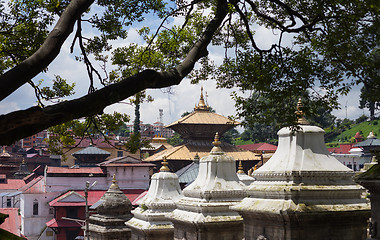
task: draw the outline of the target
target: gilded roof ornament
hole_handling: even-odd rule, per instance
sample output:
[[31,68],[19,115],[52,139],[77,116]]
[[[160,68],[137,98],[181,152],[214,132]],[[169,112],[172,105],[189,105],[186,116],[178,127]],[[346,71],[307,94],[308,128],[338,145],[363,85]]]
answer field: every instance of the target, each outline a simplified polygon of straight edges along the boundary
[[304,115],[306,114],[303,111],[303,105],[300,97],[297,104],[297,111],[295,113],[297,117],[298,118],[297,123],[301,125],[307,125],[310,123],[305,119]]
[[119,186],[118,186],[115,174],[113,176],[112,183],[109,189],[119,189]]
[[221,148],[220,149],[221,141],[219,141],[219,136],[218,132],[216,132],[215,137],[213,143],[214,147],[212,148],[211,152],[223,152]]
[[206,104],[204,100],[203,93],[203,87],[201,87],[201,93],[199,102],[197,106],[195,106],[194,110],[200,110],[209,111],[210,109],[211,108],[207,105]]
[[168,163],[166,157],[167,156],[164,156],[163,161],[162,163],[161,161],[162,167],[160,168],[160,172],[169,172],[170,170],[168,166],[167,167]]
[[240,160],[239,163],[237,174],[244,174],[245,173],[243,169],[242,163]]

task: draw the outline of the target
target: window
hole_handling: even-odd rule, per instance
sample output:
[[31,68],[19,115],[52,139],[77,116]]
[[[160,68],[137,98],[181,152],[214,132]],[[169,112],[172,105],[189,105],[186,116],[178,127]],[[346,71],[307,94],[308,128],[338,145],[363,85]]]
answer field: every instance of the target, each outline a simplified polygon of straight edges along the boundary
[[122,157],[123,155],[123,151],[117,151],[117,157]]
[[66,210],[66,217],[76,219],[78,218],[78,207],[67,207]]
[[7,207],[12,207],[12,199],[11,198],[7,198]]
[[33,202],[33,215],[38,215],[38,201],[35,199]]

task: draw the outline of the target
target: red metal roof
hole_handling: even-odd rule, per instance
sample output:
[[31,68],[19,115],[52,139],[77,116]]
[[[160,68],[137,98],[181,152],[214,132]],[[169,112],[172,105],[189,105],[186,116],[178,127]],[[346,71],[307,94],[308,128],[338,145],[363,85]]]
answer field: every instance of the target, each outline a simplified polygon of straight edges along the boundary
[[54,167],[50,166],[47,168],[47,172],[48,174],[55,173],[61,173],[80,174],[84,174],[82,173],[88,174],[92,173],[93,174],[102,174],[104,173],[102,169],[99,167],[84,167],[76,168],[58,167]]
[[20,179],[8,179],[7,178],[6,183],[0,183],[0,190],[10,189],[11,190],[16,190],[20,188],[25,185],[25,184],[24,180]]
[[[81,202],[65,202],[59,201],[69,196],[72,191],[69,191],[49,202],[49,206],[55,207],[74,206],[85,206],[85,201]],[[88,193],[88,205],[90,206],[97,202],[104,194],[107,190],[90,190]],[[141,193],[142,193],[147,190],[141,189],[123,189],[125,190],[121,190],[127,197],[132,203]],[[85,196],[84,191],[74,191],[84,197]]]
[[[5,221],[0,225],[0,229],[1,228],[18,236],[20,236],[21,217],[22,216],[18,214],[18,208],[0,208],[0,213],[9,215],[9,217],[5,219]],[[1,237],[0,235],[0,239],[2,239]]]
[[156,165],[151,163],[108,163],[110,164],[105,164],[102,166],[111,167],[156,167]]
[[236,146],[245,150],[254,151],[276,151],[278,147],[272,144],[266,143],[255,143],[253,144],[242,145]]
[[328,150],[330,153],[343,154],[350,154],[350,152],[349,152],[353,147],[354,144],[340,144],[340,147],[332,148],[328,148]]
[[43,182],[39,182],[43,180],[43,176],[38,176],[38,177],[34,179],[22,187],[17,190],[26,194],[45,193],[44,184],[40,184]]
[[143,192],[139,195],[132,201],[132,205],[138,205],[137,202],[139,200],[145,196],[148,192],[148,190],[147,190]]
[[[85,148],[91,145],[91,144],[94,145],[99,148],[113,148],[113,146],[108,143],[103,139],[90,139],[87,138],[83,139],[75,139],[75,142],[74,146],[76,146],[79,148]],[[114,145],[118,143],[118,141],[113,140],[109,140],[110,143]]]
[[64,220],[62,219],[58,220],[54,218],[53,219],[47,222],[46,223],[47,227],[54,228],[58,228],[56,227],[63,228],[68,228],[73,227],[77,228],[78,227],[82,227],[80,226],[82,225],[77,222],[69,220]]

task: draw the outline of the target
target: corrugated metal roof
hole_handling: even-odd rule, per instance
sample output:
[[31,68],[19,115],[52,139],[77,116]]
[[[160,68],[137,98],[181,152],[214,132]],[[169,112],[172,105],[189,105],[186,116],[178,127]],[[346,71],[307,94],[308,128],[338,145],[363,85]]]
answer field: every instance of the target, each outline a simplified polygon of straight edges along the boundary
[[59,167],[55,167],[49,166],[47,169],[47,174],[60,174],[64,173],[77,174],[84,174],[82,173],[88,174],[92,173],[93,174],[102,174],[104,173],[102,169],[99,167],[85,167],[75,168]]
[[199,163],[197,163],[193,162],[187,166],[177,171],[176,173],[178,177],[179,183],[185,183],[185,184],[193,182],[197,177],[199,170]]
[[43,181],[43,176],[39,176],[28,183],[22,187],[17,190],[21,192],[27,194],[44,193],[45,191]]
[[150,163],[109,163],[111,164],[107,164],[104,166],[111,167],[154,167],[157,165]]
[[103,166],[112,163],[140,163],[142,162],[138,159],[132,156],[128,155],[129,156],[118,157],[110,159],[111,160],[104,161],[98,164],[99,166]]
[[72,154],[73,156],[78,155],[106,155],[110,156],[111,154],[109,152],[96,147],[97,146],[91,145],[87,147],[76,152]]
[[369,138],[364,141],[358,143],[353,146],[357,147],[373,147],[380,146],[380,139],[374,138]]
[[21,179],[8,179],[7,178],[6,183],[0,183],[0,190],[10,189],[11,190],[16,190],[20,188],[25,185],[25,182]]
[[251,151],[276,151],[278,147],[272,144],[266,143],[256,143],[252,144],[249,144],[236,146],[242,149],[248,150]]
[[[5,219],[5,221],[1,224],[1,228],[18,236],[20,236],[21,222],[21,215],[18,213],[19,209],[17,208],[0,208],[0,213],[9,215],[9,217]],[[0,238],[1,240],[1,236]]]
[[[61,201],[60,200],[64,199],[70,195],[71,195],[73,191],[68,191],[49,202],[49,206],[55,207],[76,206],[85,206],[85,201],[81,202],[77,201],[73,202]],[[88,205],[90,206],[96,203],[104,194],[107,190],[91,190],[89,191],[88,192]],[[127,197],[132,203],[141,193],[145,191],[145,189],[125,189],[121,190]],[[80,195],[84,197],[85,195],[84,191],[74,191],[75,193]]]
[[54,218],[55,219],[49,220],[51,221],[46,222],[47,227],[54,228],[72,228],[72,227],[76,228],[81,227],[81,224],[75,221],[67,220],[60,219],[58,220]]

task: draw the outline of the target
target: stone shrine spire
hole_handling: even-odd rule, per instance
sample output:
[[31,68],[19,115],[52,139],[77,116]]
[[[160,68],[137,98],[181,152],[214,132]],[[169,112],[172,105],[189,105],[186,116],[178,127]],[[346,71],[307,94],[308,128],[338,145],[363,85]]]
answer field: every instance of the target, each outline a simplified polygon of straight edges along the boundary
[[343,239],[348,240],[366,239],[367,220],[369,216],[369,203],[361,197],[363,189],[353,181],[354,172],[342,164],[328,152],[324,142],[324,130],[316,126],[308,125],[303,119],[302,105],[299,100],[296,113],[299,118],[300,125],[298,130],[294,132],[289,128],[283,128],[278,132],[279,138],[278,148],[270,160],[251,174],[256,180],[247,187],[249,196],[231,208],[237,211],[244,217],[245,240],[267,239],[274,240],[280,239],[285,240],[317,240],[322,239],[339,240]]
[[138,201],[139,207],[132,211],[135,216],[125,224],[132,230],[132,239],[153,240],[162,240],[173,239],[174,228],[172,224],[168,219],[166,215],[171,212],[176,208],[175,201],[177,201],[183,196],[179,184],[178,177],[175,173],[171,173],[169,168],[167,166],[166,158],[164,158],[160,172],[153,175],[151,179],[151,183],[148,192],[145,197]]
[[126,196],[120,189],[117,183],[116,179],[114,174],[111,185],[105,194],[101,197],[99,201],[92,206],[97,209],[97,214],[91,215],[89,219],[89,231],[90,239],[112,240],[116,239],[125,240],[129,240],[131,233],[130,229],[125,226],[125,222],[132,218],[131,211],[132,205],[130,201]]
[[183,190],[184,197],[176,203],[177,207],[169,217],[174,225],[174,240],[186,240],[195,239],[201,240],[212,239],[229,239],[233,240],[242,239],[242,232],[243,228],[241,216],[235,212],[231,211],[229,207],[238,202],[246,195],[244,184],[240,183],[235,171],[236,167],[235,161],[232,157],[226,156],[221,148],[218,134],[215,134],[214,146],[209,155],[200,159],[198,176],[190,185]]

